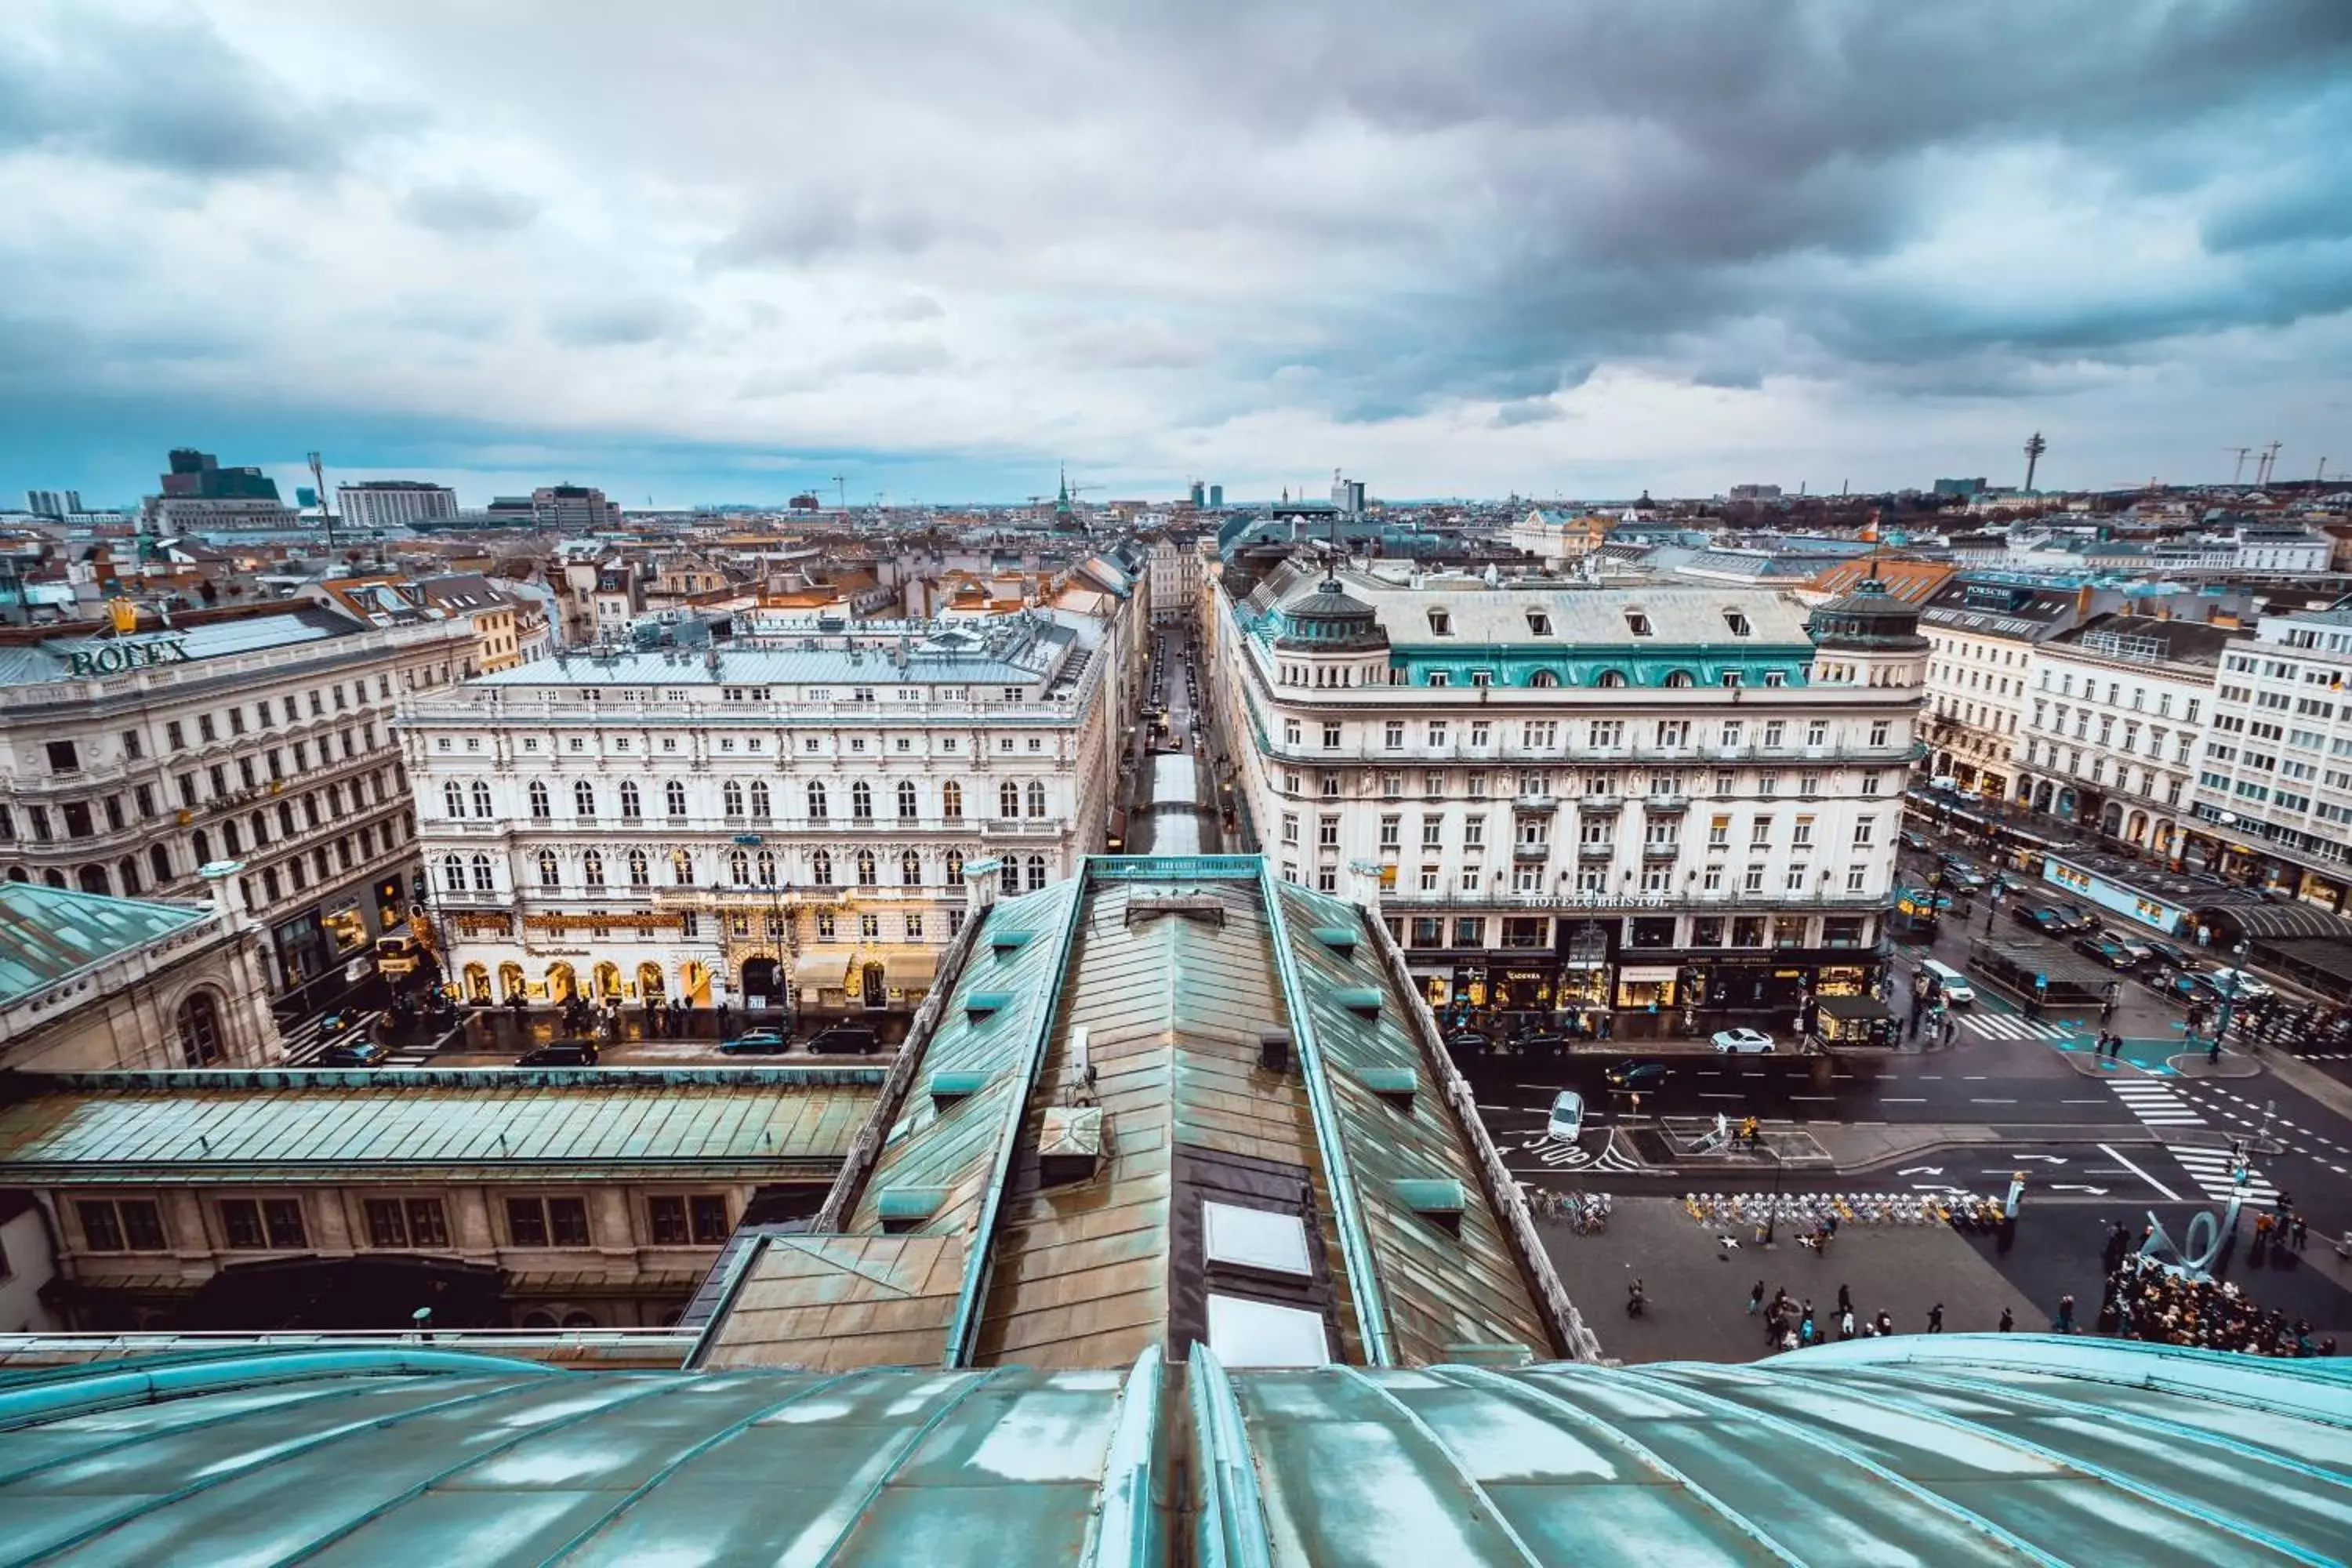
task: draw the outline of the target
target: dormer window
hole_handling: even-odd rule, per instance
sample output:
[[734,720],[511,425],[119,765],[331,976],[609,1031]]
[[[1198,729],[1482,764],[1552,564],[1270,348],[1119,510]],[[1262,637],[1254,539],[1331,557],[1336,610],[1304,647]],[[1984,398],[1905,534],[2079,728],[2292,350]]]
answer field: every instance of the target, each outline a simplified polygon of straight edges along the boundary
[[1727,626],[1732,636],[1738,637],[1748,637],[1752,632],[1751,624],[1744,613],[1736,609],[1727,609],[1724,614]]
[[1552,624],[1550,616],[1543,611],[1528,611],[1527,617],[1531,636],[1547,637],[1552,635]]
[[1427,613],[1432,636],[1440,637],[1450,637],[1452,633],[1451,616],[1448,610],[1432,608]]
[[1654,635],[1652,622],[1646,613],[1639,610],[1627,610],[1624,615],[1630,634],[1638,637],[1647,637]]

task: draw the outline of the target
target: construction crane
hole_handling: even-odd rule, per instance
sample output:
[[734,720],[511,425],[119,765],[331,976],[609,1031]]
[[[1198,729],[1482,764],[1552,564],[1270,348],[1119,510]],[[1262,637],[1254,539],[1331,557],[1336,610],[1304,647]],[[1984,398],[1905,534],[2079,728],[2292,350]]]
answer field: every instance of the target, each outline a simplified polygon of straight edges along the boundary
[[2277,455],[2284,444],[2278,440],[2274,439],[2261,449],[2263,454],[2258,468],[2256,482],[2257,488],[2267,488],[2271,482]]
[[2242,484],[2242,473],[2245,461],[2255,448],[2244,446],[2222,448],[2236,455],[2236,464],[2233,473],[2233,487]]
[[840,509],[845,515],[847,510],[845,489],[845,476],[837,474],[832,477],[837,487],[840,500]]

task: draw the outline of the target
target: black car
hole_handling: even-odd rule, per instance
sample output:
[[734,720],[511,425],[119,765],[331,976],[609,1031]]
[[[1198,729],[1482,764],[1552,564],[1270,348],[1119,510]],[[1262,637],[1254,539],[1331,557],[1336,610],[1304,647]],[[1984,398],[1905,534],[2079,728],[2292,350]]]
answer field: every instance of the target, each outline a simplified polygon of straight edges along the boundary
[[1612,1089],[1627,1092],[1643,1092],[1657,1089],[1670,1075],[1670,1069],[1663,1062],[1629,1060],[1612,1066],[1605,1073],[1605,1079]]
[[719,1047],[719,1054],[733,1056],[743,1055],[777,1055],[788,1052],[792,1044],[790,1036],[774,1027],[758,1027],[723,1042]]
[[2067,903],[2051,906],[2066,922],[2069,931],[2078,934],[2095,934],[2100,923],[2099,917],[2077,904]]
[[583,1040],[561,1040],[532,1049],[517,1058],[517,1067],[530,1068],[594,1066],[598,1058],[598,1048],[593,1041]]
[[1470,1028],[1456,1028],[1445,1035],[1445,1043],[1449,1049],[1458,1053],[1465,1052],[1475,1055],[1483,1055],[1491,1049],[1492,1042],[1483,1031]]
[[870,1026],[853,1024],[835,1024],[822,1030],[809,1041],[808,1049],[813,1054],[873,1054],[880,1048],[879,1033]]
[[1525,1055],[1556,1057],[1565,1050],[1568,1043],[1565,1036],[1554,1031],[1542,1030],[1515,1036],[1511,1041],[1514,1050]]
[[2190,1005],[2218,1004],[2225,998],[2225,986],[2210,973],[2191,969],[2178,971],[2168,975],[2161,988],[2166,995],[2177,1002]]
[[1932,840],[1922,831],[1913,828],[1907,828],[1901,831],[1900,838],[1904,846],[1916,851],[1926,851],[1931,847]]
[[2057,938],[2066,935],[2070,929],[2065,918],[2056,910],[2046,907],[2018,905],[2011,908],[2011,916],[2016,921],[2049,937]]
[[2113,968],[2120,970],[2130,968],[2135,961],[2133,955],[2119,944],[2100,936],[2079,936],[2073,944],[2075,950]]
[[325,1068],[371,1068],[381,1064],[388,1055],[385,1047],[370,1040],[360,1039],[339,1041],[330,1045],[314,1059],[314,1065]]
[[2141,944],[2148,950],[2149,961],[2152,964],[2177,971],[2189,970],[2195,967],[2197,961],[2191,953],[2180,947],[2171,943],[2147,938],[2140,938]]

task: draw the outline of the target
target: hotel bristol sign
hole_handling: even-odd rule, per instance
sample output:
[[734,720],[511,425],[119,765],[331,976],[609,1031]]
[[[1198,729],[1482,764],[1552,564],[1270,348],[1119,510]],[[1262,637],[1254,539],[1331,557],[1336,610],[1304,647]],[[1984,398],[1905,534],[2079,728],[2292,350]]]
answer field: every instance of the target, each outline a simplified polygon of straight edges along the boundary
[[176,638],[133,643],[111,642],[72,651],[68,656],[69,675],[76,678],[106,677],[125,673],[141,668],[186,662],[188,658],[184,642]]

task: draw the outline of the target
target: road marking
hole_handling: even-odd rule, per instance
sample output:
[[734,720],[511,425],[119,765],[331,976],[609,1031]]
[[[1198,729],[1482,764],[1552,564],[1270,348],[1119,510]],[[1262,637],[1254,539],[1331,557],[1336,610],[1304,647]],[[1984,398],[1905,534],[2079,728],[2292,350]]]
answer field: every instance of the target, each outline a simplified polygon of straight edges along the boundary
[[2107,1079],[2109,1088],[2144,1125],[2205,1125],[2205,1119],[2196,1114],[2188,1101],[2167,1085],[2147,1080]]
[[1785,1097],[1793,1101],[1802,1100],[1806,1101],[1834,1102],[1835,1096],[1795,1095]]
[[2098,1145],[2101,1152],[2117,1162],[2122,1168],[2139,1177],[2160,1194],[2168,1201],[2179,1202],[2176,1193],[2109,1146],[2103,1143]]
[[[2168,1152],[2213,1201],[2225,1202],[2239,1189],[2230,1174],[2232,1157],[2228,1151],[2182,1146],[2169,1146]],[[2270,1203],[2278,1196],[2278,1190],[2249,1163],[2243,1193],[2248,1201]]]
[[1880,1103],[1885,1104],[1906,1103],[1927,1103],[1925,1097],[1881,1097]]
[[1970,1102],[1975,1104],[1998,1105],[2014,1104],[2018,1102],[2014,1099],[2001,1098],[1973,1098]]
[[2089,1099],[2069,1099],[2062,1100],[2060,1103],[2069,1105],[2103,1105],[2110,1103],[2107,1100],[2097,1098]]

